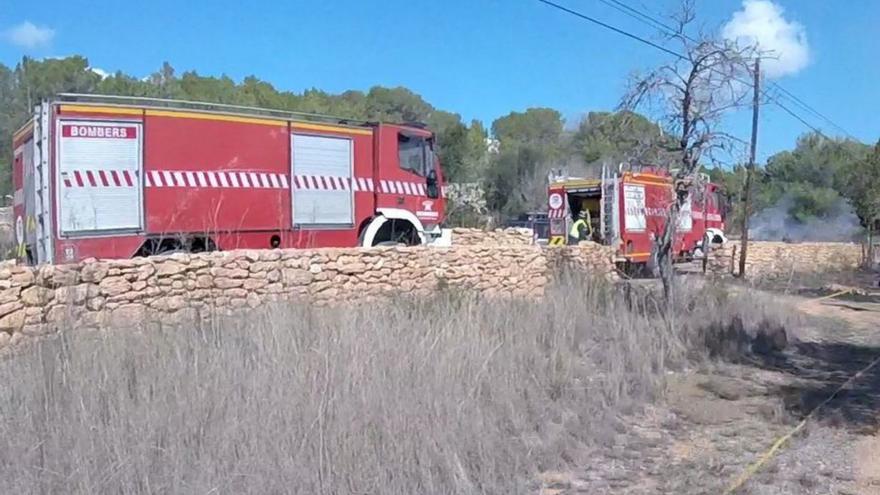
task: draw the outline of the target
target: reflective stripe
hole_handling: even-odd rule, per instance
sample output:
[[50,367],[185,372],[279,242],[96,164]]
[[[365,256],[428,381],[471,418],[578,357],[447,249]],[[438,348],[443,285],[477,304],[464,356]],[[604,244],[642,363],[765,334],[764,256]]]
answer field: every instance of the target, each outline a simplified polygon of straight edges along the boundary
[[[288,175],[268,172],[232,171],[162,170],[145,171],[144,186],[150,188],[235,188],[290,189],[291,184],[297,189],[341,191],[373,191],[374,187],[372,178],[366,177],[351,178],[339,176],[296,175],[291,179]],[[133,187],[140,186],[138,172],[129,170],[73,170],[61,179],[65,188],[82,188]],[[398,186],[392,182],[387,182],[389,190],[393,187],[402,194],[405,188],[402,183]],[[410,184],[409,190],[411,194],[417,194],[416,184]]]

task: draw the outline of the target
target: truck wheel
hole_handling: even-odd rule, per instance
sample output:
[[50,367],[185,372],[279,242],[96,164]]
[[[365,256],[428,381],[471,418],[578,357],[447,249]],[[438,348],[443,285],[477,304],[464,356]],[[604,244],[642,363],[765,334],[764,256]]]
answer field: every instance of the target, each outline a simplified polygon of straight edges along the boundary
[[400,245],[409,246],[417,245],[421,244],[418,234],[414,226],[409,222],[405,220],[389,219],[381,227],[377,233],[373,242],[372,246],[396,246]]
[[178,253],[193,253],[208,252],[218,250],[217,246],[212,239],[203,237],[183,238],[171,236],[164,238],[147,239],[134,256],[146,256],[167,255]]
[[170,248],[168,249],[159,251],[155,255],[161,256],[165,256],[175,254],[183,253],[187,253],[190,251],[180,248]]

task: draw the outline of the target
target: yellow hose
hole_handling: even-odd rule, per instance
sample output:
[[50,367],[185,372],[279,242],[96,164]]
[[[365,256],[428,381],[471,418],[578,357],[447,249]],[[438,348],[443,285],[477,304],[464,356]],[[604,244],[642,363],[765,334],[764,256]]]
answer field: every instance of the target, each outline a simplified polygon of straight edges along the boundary
[[[751,464],[724,492],[725,495],[731,495],[739,489],[794,435],[804,428],[807,423],[815,414],[819,410],[830,402],[845,388],[880,362],[880,355],[864,368],[853,375],[839,387],[826,399],[812,410],[798,425],[785,435],[776,440],[769,449],[762,454],[757,461]],[[847,290],[840,293],[850,292]]]
[[849,288],[842,290],[829,295],[824,296],[812,299],[810,300],[813,301],[819,301],[833,298],[852,292],[853,290],[852,288]]

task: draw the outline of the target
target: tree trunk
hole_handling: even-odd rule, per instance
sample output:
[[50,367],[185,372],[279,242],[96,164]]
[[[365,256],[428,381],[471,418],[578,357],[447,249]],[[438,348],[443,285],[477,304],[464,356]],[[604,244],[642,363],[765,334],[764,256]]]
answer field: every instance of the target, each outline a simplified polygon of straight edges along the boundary
[[870,223],[867,229],[867,239],[866,254],[864,262],[866,268],[870,270],[874,269],[874,256],[873,233],[873,223]]
[[654,257],[658,274],[662,284],[664,299],[667,305],[670,303],[673,293],[674,273],[673,262],[674,254],[673,249],[675,234],[677,226],[679,214],[682,206],[687,197],[686,193],[683,200],[678,194],[676,199],[671,205],[668,213],[662,234],[655,242],[655,250]]

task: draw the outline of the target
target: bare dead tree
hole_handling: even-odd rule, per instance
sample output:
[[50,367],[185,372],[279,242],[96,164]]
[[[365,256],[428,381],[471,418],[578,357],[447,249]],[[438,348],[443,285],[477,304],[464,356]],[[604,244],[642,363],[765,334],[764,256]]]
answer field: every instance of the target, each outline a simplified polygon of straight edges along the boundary
[[621,108],[646,112],[657,119],[664,131],[665,138],[657,141],[654,146],[674,157],[672,170],[674,197],[670,202],[663,231],[656,236],[652,256],[662,282],[666,301],[671,297],[674,271],[672,265],[675,233],[681,209],[687,202],[702,164],[720,161],[729,156],[744,144],[742,140],[722,130],[722,121],[725,115],[749,102],[751,61],[756,54],[755,48],[738,46],[734,43],[706,33],[689,34],[696,19],[692,1],[685,0],[679,13],[672,16],[675,29],[663,33],[674,59],[644,74],[633,76],[621,104]]

